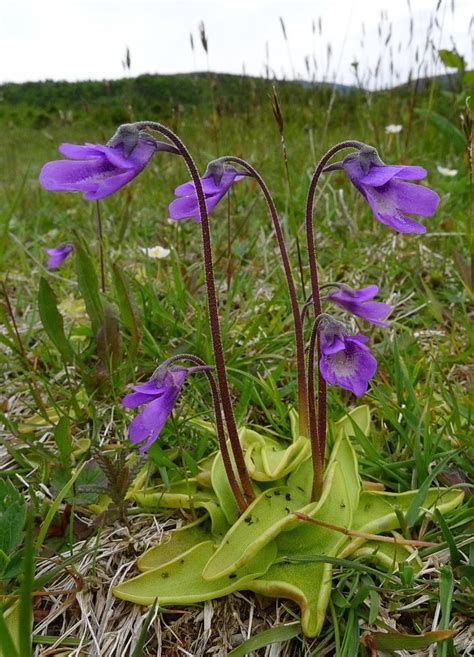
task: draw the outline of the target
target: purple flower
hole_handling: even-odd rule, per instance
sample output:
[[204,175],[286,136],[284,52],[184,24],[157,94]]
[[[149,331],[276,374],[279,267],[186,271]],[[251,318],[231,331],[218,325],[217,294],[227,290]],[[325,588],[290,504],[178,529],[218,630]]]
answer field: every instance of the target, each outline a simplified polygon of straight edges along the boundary
[[347,389],[357,396],[364,394],[367,390],[369,381],[374,375],[377,369],[377,361],[366,345],[368,338],[364,336],[354,336],[346,335],[342,324],[333,320],[321,324],[319,337],[321,347],[320,370],[321,374],[327,383]]
[[191,369],[180,367],[165,367],[160,377],[155,375],[147,382],[133,387],[134,392],[126,395],[122,401],[122,405],[127,408],[135,408],[145,404],[144,409],[133,419],[128,429],[128,435],[130,440],[135,443],[144,443],[139,450],[142,455],[156,440],[168,417],[171,413],[182,386]]
[[[245,178],[244,174],[240,173],[232,167],[225,167],[219,175],[207,174],[201,180],[206,200],[207,213],[211,213],[219,202],[229,190],[233,184]],[[174,192],[177,197],[169,206],[169,215],[171,219],[178,220],[193,218],[200,224],[199,205],[194,183],[190,181],[177,187]]]
[[387,303],[381,302],[372,302],[371,299],[378,294],[379,290],[378,286],[374,285],[367,286],[359,290],[355,290],[345,285],[341,285],[340,288],[328,295],[321,297],[322,300],[328,300],[338,304],[353,314],[358,316],[378,326],[384,327],[389,326],[389,322],[383,321],[390,313],[392,309]]
[[69,144],[62,144],[58,150],[70,160],[57,160],[44,164],[39,177],[40,184],[49,191],[64,191],[83,192],[86,199],[91,200],[97,200],[102,199],[113,194],[139,174],[148,163],[156,150],[165,150],[160,143],[147,136],[140,136],[131,152],[127,156],[124,154],[125,146],[121,144],[112,147],[99,144],[87,144],[83,145]]
[[326,171],[343,168],[355,186],[368,202],[377,220],[401,233],[423,233],[427,231],[423,225],[407,216],[407,214],[418,215],[429,217],[435,213],[440,200],[437,193],[426,187],[405,182],[407,180],[420,180],[426,177],[427,173],[423,167],[417,166],[393,165],[385,165],[380,159],[374,148],[364,146],[359,152],[350,154],[340,163],[336,163],[327,167]]
[[74,250],[74,245],[71,243],[62,243],[59,247],[53,248],[49,248],[45,249],[46,253],[50,256],[47,263],[47,267],[50,269],[54,269],[60,266],[64,261]]

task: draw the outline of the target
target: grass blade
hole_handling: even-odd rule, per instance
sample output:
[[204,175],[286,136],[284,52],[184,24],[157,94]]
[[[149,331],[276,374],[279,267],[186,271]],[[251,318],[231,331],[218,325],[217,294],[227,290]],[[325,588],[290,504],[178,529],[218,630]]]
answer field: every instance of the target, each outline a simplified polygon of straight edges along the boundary
[[157,602],[155,601],[151,607],[142,625],[139,637],[136,645],[131,656],[132,657],[142,657],[144,649],[147,634],[149,627],[153,621],[156,615],[157,607]]
[[298,621],[284,625],[274,627],[246,640],[239,646],[228,653],[227,657],[244,657],[254,651],[272,644],[289,640],[297,636],[301,633],[301,625]]
[[51,287],[46,279],[42,277],[40,281],[38,300],[38,308],[41,321],[48,336],[58,350],[65,362],[69,363],[73,361],[75,357],[75,353],[65,334],[63,319],[58,309],[56,296]]
[[19,623],[20,627],[19,640],[19,652],[22,657],[31,657],[32,653],[32,638],[31,634],[32,622],[32,597],[35,566],[35,551],[33,539],[33,515],[30,513],[27,520],[25,536],[24,563],[23,576],[20,593],[19,608]]

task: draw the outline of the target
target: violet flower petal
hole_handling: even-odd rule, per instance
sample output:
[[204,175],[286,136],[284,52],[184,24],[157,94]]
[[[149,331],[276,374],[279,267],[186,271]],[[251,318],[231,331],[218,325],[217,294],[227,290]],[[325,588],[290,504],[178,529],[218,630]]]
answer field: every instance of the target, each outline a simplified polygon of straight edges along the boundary
[[333,336],[331,340],[324,336],[326,335],[323,331],[321,334],[321,352],[327,355],[331,355],[339,352],[345,350],[345,343],[343,337],[336,335]]
[[146,138],[139,141],[129,156],[125,158],[121,145],[113,148],[102,145],[87,144],[83,146],[71,144],[62,144],[59,151],[73,159],[67,160],[58,160],[47,163],[42,168],[39,179],[41,185],[50,191],[68,191],[83,192],[86,199],[91,200],[98,200],[109,196],[129,182],[140,173],[149,161],[158,147],[156,143]]
[[439,202],[439,196],[434,191],[422,186],[403,182],[403,180],[418,180],[425,177],[426,171],[423,167],[399,165],[384,165],[372,164],[368,172],[364,173],[360,159],[357,155],[352,154],[343,161],[342,165],[352,182],[368,202],[377,220],[401,233],[423,233],[427,230],[422,224],[409,217],[404,213],[426,216],[432,216],[436,209]]
[[81,145],[66,143],[62,143],[58,149],[61,154],[70,159],[82,160],[100,157],[103,155],[96,145],[90,144]]
[[378,326],[389,326],[390,323],[384,321],[388,316],[392,310],[390,306],[383,302],[375,302],[369,301],[378,293],[379,289],[377,285],[369,285],[359,290],[343,287],[321,298],[322,299],[331,301],[339,305],[349,312],[366,320]]
[[422,234],[426,232],[426,227],[422,224],[408,217],[397,208],[397,197],[389,191],[379,192],[377,188],[364,187],[364,190],[366,198],[373,212],[376,219],[382,223],[393,228],[398,232],[403,233],[411,233]]
[[[232,168],[226,168],[224,173],[219,183],[217,185],[212,175],[201,178],[201,182],[205,195],[210,195],[218,193],[224,189],[227,190],[234,182],[238,182],[247,176],[238,173],[238,171]],[[174,191],[175,196],[185,196],[195,194],[195,185],[192,180],[178,186]]]
[[359,183],[363,185],[369,185],[374,187],[378,187],[384,185],[395,177],[405,180],[419,180],[423,179],[427,176],[427,172],[425,168],[418,166],[392,165],[379,166],[373,165],[370,169],[368,173],[364,175],[359,179]]
[[123,173],[106,176],[101,180],[97,180],[95,189],[85,190],[84,198],[87,200],[100,200],[113,194],[128,183],[136,176],[138,172],[130,170]]
[[132,421],[128,430],[128,434],[131,441],[135,443],[141,443],[146,440],[146,443],[140,447],[140,453],[144,453],[157,438],[172,410],[180,389],[179,387],[176,388],[168,388],[163,395],[163,396],[147,404],[144,408]]
[[433,216],[439,204],[440,199],[438,194],[429,188],[419,185],[398,181],[393,181],[391,185],[394,192],[397,196],[397,206],[400,211],[411,214],[429,217]]
[[74,250],[74,245],[70,243],[65,243],[58,247],[45,249],[46,253],[50,256],[47,263],[47,267],[50,269],[54,269],[61,265],[64,261]]
[[[168,209],[169,217],[174,220],[181,220],[190,218],[194,218],[198,224],[200,221],[199,206],[195,186],[193,181],[189,181],[176,188],[174,192],[177,198],[171,202]],[[206,206],[208,213],[212,212],[234,183],[244,179],[246,176],[238,173],[235,169],[229,167],[225,169],[224,173],[219,183],[216,183],[213,176],[207,176],[201,179],[206,202]]]
[[362,336],[346,336],[345,340],[346,348],[343,350],[331,355],[322,354],[320,361],[320,368],[321,374],[327,383],[347,389],[357,396],[364,394],[367,390],[368,386],[368,382],[374,375],[377,369],[377,363],[375,358],[366,345],[355,339]]
[[154,378],[144,383],[132,387],[134,391],[123,398],[122,405],[127,408],[133,408],[144,405],[143,409],[132,421],[129,426],[128,433],[130,440],[135,443],[142,443],[146,441],[140,448],[140,452],[144,453],[157,438],[173,408],[182,386],[189,372],[187,368],[170,368],[166,370],[163,378]]

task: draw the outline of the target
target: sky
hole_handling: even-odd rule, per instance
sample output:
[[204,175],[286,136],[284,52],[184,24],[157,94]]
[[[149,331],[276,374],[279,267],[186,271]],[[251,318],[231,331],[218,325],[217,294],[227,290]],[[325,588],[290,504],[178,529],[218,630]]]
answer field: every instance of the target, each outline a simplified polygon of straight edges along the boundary
[[[45,80],[113,79],[147,73],[160,74],[211,70],[216,72],[243,73],[260,76],[268,74],[278,77],[312,79],[354,84],[356,69],[362,84],[372,88],[392,85],[406,80],[411,72],[420,75],[444,72],[444,68],[433,54],[440,48],[453,49],[453,43],[466,60],[469,67],[473,67],[473,4],[470,0],[127,0],[0,0],[0,83]],[[199,34],[199,23],[204,22],[208,43],[208,55],[203,49]],[[125,70],[122,63],[128,47],[131,58],[130,71]],[[280,19],[284,21],[286,36],[285,40]]]

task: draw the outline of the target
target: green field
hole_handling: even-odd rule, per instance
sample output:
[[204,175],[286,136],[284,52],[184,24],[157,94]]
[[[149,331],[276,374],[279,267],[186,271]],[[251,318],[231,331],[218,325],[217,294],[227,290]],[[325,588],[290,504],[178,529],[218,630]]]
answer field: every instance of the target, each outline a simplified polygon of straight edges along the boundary
[[[178,353],[192,353],[212,364],[199,227],[194,221],[169,222],[167,209],[175,187],[189,179],[181,159],[159,152],[141,176],[100,204],[103,237],[99,240],[96,203],[84,201],[81,194],[46,192],[36,181],[42,164],[59,156],[56,149],[60,143],[106,143],[120,123],[147,119],[161,121],[181,136],[203,174],[208,162],[221,155],[242,156],[258,169],[272,192],[287,242],[301,306],[309,293],[309,273],[305,249],[304,212],[308,184],[319,158],[336,142],[353,138],[375,146],[384,162],[420,165],[428,170],[427,184],[442,196],[436,216],[424,220],[426,235],[401,235],[375,221],[367,204],[342,173],[327,174],[318,193],[314,216],[321,282],[342,281],[355,287],[379,284],[379,298],[394,307],[390,329],[363,326],[378,361],[378,371],[362,400],[332,385],[329,389],[329,418],[335,421],[360,402],[370,406],[372,434],[353,439],[362,478],[395,493],[438,486],[461,486],[466,493],[463,504],[443,517],[425,515],[420,523],[401,520],[403,536],[437,544],[419,549],[422,566],[418,574],[408,561],[389,578],[369,568],[336,563],[326,622],[318,639],[283,636],[279,655],[370,655],[359,639],[364,632],[390,631],[419,636],[432,630],[454,630],[454,635],[434,648],[437,657],[469,655],[474,557],[472,538],[472,400],[469,395],[472,230],[472,113],[466,100],[471,92],[469,74],[443,89],[434,81],[418,91],[415,85],[371,93],[356,89],[342,94],[331,88],[304,88],[298,83],[276,83],[283,122],[275,120],[271,81],[208,74],[193,76],[148,76],[111,83],[5,85],[1,90],[0,215],[1,302],[0,485],[0,598],[6,623],[0,622],[0,655],[10,657],[6,624],[17,631],[12,608],[23,628],[33,619],[33,647],[25,631],[20,634],[20,655],[156,655],[205,654],[213,645],[227,653],[249,636],[298,619],[298,608],[286,599],[264,601],[246,592],[202,605],[159,609],[151,620],[146,609],[112,598],[111,587],[134,573],[134,559],[192,512],[146,509],[123,498],[140,464],[146,477],[169,482],[196,474],[201,460],[217,448],[214,436],[197,425],[196,418],[212,421],[212,408],[205,378],[195,377],[185,388],[173,414],[143,463],[126,435],[132,414],[119,403],[132,383],[146,380],[161,361]],[[237,424],[264,428],[277,438],[289,438],[289,412],[296,399],[295,358],[290,307],[268,212],[254,180],[241,181],[210,216],[223,343]],[[83,246],[58,269],[48,272],[44,249],[70,240]],[[141,250],[157,245],[170,249],[170,255],[157,261]],[[398,135],[385,132],[389,123],[403,126]],[[441,175],[436,166],[457,170],[456,176]],[[101,310],[98,327],[93,308],[98,298]],[[394,648],[404,649],[403,638],[394,637]],[[270,654],[258,645],[252,655]],[[416,655],[428,654],[421,643]]]

